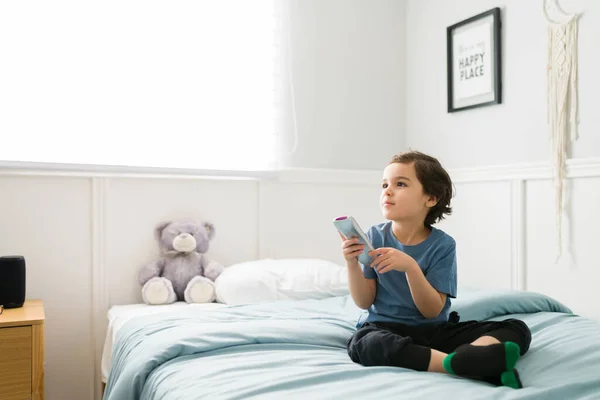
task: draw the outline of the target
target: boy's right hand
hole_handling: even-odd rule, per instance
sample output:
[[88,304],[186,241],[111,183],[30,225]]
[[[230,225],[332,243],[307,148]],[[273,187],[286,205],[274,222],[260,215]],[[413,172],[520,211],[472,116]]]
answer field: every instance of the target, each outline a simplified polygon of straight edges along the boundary
[[352,238],[346,239],[342,234],[338,232],[342,240],[342,253],[347,263],[348,262],[358,262],[358,257],[364,249],[365,245],[360,243],[358,238]]

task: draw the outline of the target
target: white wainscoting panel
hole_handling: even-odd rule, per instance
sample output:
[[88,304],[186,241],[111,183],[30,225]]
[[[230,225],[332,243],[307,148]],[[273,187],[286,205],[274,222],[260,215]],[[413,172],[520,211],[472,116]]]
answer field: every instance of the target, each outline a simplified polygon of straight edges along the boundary
[[60,399],[91,399],[94,376],[94,346],[90,345],[93,332],[91,308],[92,277],[91,258],[91,181],[85,178],[67,177],[56,177],[0,176],[0,255],[16,254],[24,256],[26,261],[26,298],[31,299],[40,299],[44,300],[46,317],[45,326],[45,391],[49,400]]
[[455,196],[452,202],[453,214],[437,226],[452,236],[457,241],[457,254],[459,287],[510,288],[512,283],[511,266],[511,189],[510,182],[493,182],[457,183]]
[[154,236],[154,228],[160,222],[175,219],[189,219],[195,221],[211,221],[215,227],[215,234],[207,256],[226,265],[257,258],[258,235],[256,230],[257,222],[257,182],[253,180],[206,180],[200,179],[178,180],[152,179],[117,179],[109,180],[106,197],[105,222],[105,270],[108,277],[109,305],[141,302],[141,291],[137,279],[137,274],[143,265],[159,257],[159,248]]
[[333,225],[333,219],[342,215],[352,215],[365,231],[369,226],[384,221],[379,204],[380,188],[379,180],[364,184],[341,184],[337,181],[316,184],[281,182],[264,182],[260,184],[259,210],[260,220],[259,224],[260,250],[260,258],[283,258],[306,257],[325,259],[345,265],[341,252],[341,239]]
[[569,188],[566,194],[565,215],[563,219],[563,255],[558,261],[557,232],[554,203],[554,188],[550,180],[527,182],[527,194],[527,289],[547,294],[566,304],[576,313],[600,320],[600,305],[595,299],[600,281],[600,265],[598,240],[600,236],[600,178],[595,177],[568,180]]

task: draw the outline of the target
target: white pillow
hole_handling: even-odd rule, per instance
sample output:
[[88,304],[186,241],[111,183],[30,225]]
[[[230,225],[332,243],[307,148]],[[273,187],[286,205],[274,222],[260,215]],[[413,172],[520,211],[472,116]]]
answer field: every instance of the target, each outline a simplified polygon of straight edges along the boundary
[[325,260],[313,259],[264,259],[253,261],[245,262],[228,266],[215,281],[217,302],[233,305],[258,303],[285,300],[319,299],[349,294],[347,275],[346,267]]

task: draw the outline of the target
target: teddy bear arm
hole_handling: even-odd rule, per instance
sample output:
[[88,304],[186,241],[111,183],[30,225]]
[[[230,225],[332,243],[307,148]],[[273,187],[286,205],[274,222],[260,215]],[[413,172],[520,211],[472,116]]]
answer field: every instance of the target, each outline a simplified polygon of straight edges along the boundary
[[155,277],[161,276],[163,270],[165,265],[165,259],[159,259],[143,267],[139,274],[139,283],[143,286],[146,282]]
[[219,263],[215,261],[209,261],[204,258],[203,262],[204,272],[204,276],[209,279],[213,281],[215,281],[218,276],[223,272],[224,268],[224,266]]

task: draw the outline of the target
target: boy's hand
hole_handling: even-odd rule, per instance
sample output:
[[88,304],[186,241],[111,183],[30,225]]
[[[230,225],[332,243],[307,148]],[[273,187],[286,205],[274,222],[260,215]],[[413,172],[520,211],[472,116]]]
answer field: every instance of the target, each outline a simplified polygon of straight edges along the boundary
[[369,255],[374,258],[371,265],[378,272],[383,274],[392,270],[396,270],[401,272],[405,272],[414,266],[416,262],[413,258],[397,249],[393,248],[380,248],[369,252]]
[[357,259],[358,257],[364,249],[364,245],[359,243],[358,238],[354,238],[346,239],[340,232],[340,236],[342,240],[342,253],[344,257],[347,262],[353,262],[358,261]]

